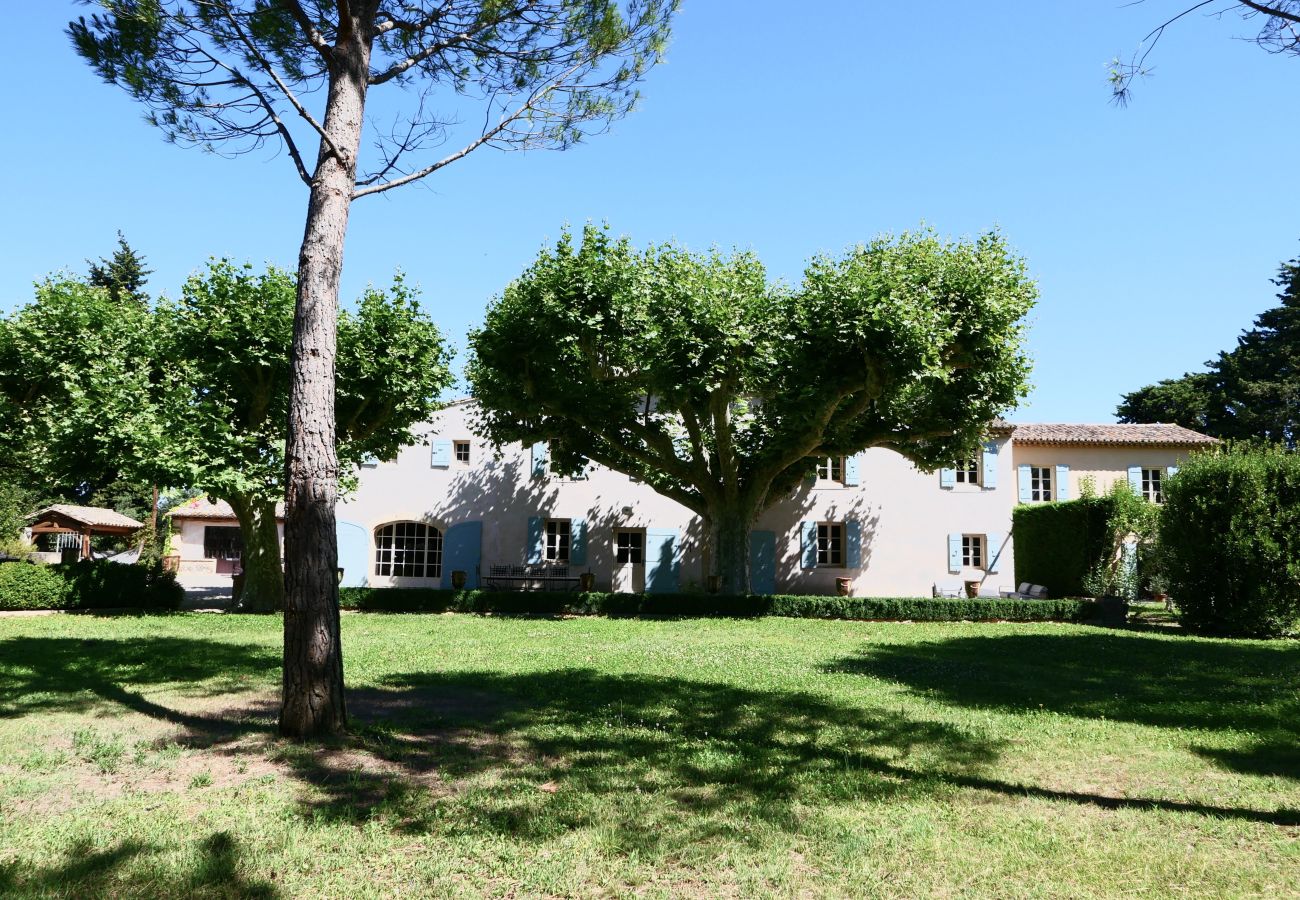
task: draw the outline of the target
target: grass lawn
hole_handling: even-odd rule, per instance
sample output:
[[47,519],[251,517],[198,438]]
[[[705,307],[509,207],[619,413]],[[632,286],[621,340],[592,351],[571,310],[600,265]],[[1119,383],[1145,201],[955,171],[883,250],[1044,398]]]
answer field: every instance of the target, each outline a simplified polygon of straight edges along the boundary
[[1297,896],[1300,889],[1300,644],[1202,640],[1151,630],[1121,632],[1066,625],[886,624],[796,620],[670,621],[504,619],[455,615],[345,615],[344,640],[354,735],[332,747],[309,749],[273,736],[281,622],[269,617],[190,615],[113,618],[63,615],[0,619],[0,894],[23,896],[817,897],[822,896]]

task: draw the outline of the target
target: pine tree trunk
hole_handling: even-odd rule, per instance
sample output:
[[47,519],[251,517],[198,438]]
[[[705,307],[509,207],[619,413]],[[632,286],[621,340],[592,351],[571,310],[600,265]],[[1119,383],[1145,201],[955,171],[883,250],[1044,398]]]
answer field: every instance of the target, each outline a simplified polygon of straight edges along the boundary
[[275,512],[275,504],[271,501],[238,496],[228,499],[240,524],[243,547],[241,565],[243,572],[243,584],[241,594],[236,600],[238,609],[251,612],[278,612],[284,609],[284,579],[280,559],[280,544]]
[[748,594],[751,588],[750,578],[749,539],[751,528],[756,515],[750,510],[725,508],[710,515],[715,550],[714,554],[717,575],[720,579],[720,592],[726,594]]
[[365,103],[370,50],[369,21],[342,27],[330,65],[330,83],[323,126],[334,148],[323,141],[311,187],[305,231],[300,253],[291,366],[291,386],[286,465],[284,671],[280,734],[300,738],[337,734],[346,730],[338,592],[335,517],[338,472],[335,412],[335,363],[339,281]]

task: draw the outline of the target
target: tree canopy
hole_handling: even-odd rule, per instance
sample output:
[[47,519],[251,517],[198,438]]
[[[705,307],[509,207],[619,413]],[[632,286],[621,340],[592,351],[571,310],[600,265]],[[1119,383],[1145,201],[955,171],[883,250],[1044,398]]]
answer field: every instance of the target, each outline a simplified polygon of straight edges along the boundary
[[696,254],[669,243],[638,251],[606,230],[588,225],[577,242],[567,231],[490,305],[483,327],[470,336],[469,382],[480,407],[479,429],[494,443],[548,441],[555,466],[571,470],[588,459],[639,478],[701,516],[713,531],[723,589],[739,591],[748,587],[747,534],[758,514],[795,488],[822,456],[849,455],[870,447],[891,447],[925,468],[936,468],[972,450],[993,420],[1026,394],[1029,363],[1022,349],[1024,318],[1037,290],[1000,235],[991,232],[972,241],[945,241],[930,232],[880,238],[837,257],[813,258],[797,288],[771,282],[754,254]]
[[1279,305],[1261,313],[1237,341],[1236,346],[1206,363],[1208,370],[1161,381],[1125,395],[1116,412],[1120,422],[1174,422],[1220,438],[1279,443],[1294,449],[1300,441],[1300,257],[1281,264],[1273,283],[1279,287]]
[[113,301],[131,300],[139,303],[148,303],[148,297],[143,289],[152,270],[146,268],[146,260],[131,248],[120,230],[117,236],[118,247],[110,258],[102,258],[97,262],[88,260],[89,266],[88,280],[91,285],[106,288]]

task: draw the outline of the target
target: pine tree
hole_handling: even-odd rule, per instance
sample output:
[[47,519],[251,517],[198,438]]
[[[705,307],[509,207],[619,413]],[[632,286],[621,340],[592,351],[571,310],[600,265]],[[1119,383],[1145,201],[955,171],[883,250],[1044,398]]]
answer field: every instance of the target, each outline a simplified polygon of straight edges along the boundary
[[110,258],[101,258],[99,263],[89,260],[89,280],[92,285],[106,288],[114,301],[127,300],[147,305],[148,298],[143,289],[152,270],[145,268],[146,259],[131,248],[120,230],[117,234],[118,248]]

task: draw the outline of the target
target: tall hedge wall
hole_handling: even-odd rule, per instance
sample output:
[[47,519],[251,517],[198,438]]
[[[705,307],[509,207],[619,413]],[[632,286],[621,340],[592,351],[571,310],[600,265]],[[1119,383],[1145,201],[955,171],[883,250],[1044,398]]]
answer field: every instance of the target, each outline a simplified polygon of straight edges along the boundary
[[1160,539],[1169,586],[1183,625],[1196,632],[1237,636],[1270,637],[1300,631],[1300,454],[1279,450],[1235,449],[1192,457],[1165,489]]
[[1114,502],[1111,497],[1090,497],[1075,500],[1018,506],[1013,513],[1013,531],[1015,546],[1015,579],[1017,584],[1027,582],[1045,586],[1053,597],[1081,596],[1087,594],[1082,581],[1105,551],[1109,537],[1109,522]]

